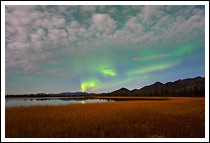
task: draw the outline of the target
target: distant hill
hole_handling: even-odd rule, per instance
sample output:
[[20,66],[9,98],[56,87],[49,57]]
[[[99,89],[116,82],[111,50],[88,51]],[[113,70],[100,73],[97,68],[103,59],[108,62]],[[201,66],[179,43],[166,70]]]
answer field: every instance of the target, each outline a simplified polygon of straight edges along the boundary
[[66,96],[82,96],[91,94],[91,95],[95,93],[78,92],[63,92],[61,93],[44,93],[30,94],[16,95],[8,95],[5,97],[58,97],[61,96],[59,97]]
[[183,79],[180,79],[176,81],[172,82],[163,83],[159,82],[155,82],[154,84],[146,86],[140,89],[135,89],[131,91],[125,88],[122,88],[120,89],[107,94],[109,96],[205,96],[205,77],[200,77],[199,75],[199,77]]

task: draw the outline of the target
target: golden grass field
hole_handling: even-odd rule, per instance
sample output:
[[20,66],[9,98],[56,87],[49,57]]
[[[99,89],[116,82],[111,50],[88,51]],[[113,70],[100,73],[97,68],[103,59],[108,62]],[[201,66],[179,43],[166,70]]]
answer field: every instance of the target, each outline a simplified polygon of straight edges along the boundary
[[74,104],[54,106],[41,106],[19,107],[9,107],[5,109],[5,134],[6,138],[58,138],[94,138],[160,138],[205,138],[205,98],[198,98],[176,97],[178,98],[169,97],[170,100],[160,101],[130,101],[110,102],[100,103],[78,104]]

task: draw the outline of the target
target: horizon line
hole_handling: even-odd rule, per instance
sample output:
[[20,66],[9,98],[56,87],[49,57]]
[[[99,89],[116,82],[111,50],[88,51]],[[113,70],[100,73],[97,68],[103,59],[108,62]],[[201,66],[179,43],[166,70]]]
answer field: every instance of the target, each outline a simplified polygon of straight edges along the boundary
[[[56,94],[69,93],[67,92],[72,93],[79,93],[94,94],[104,94],[113,92],[120,89],[125,88],[130,91],[134,90],[137,88],[131,89],[129,89],[125,87],[120,87],[122,88],[116,89],[113,91],[104,92],[100,93],[89,92],[75,91],[76,92],[68,91],[64,92],[63,90],[63,92],[53,93],[46,93],[42,92],[38,93],[32,93],[18,94],[7,94],[9,93],[5,94],[5,96],[12,95],[25,95],[36,94],[34,95],[39,94],[47,94],[45,95],[50,94]],[[195,77],[180,79],[179,79],[172,81],[168,81],[164,83],[163,81],[163,84],[165,84],[169,82],[174,82],[180,80],[191,79],[200,77],[201,78],[205,78],[205,76],[201,77],[203,76],[195,76]],[[160,82],[158,81],[157,81],[153,83],[148,85],[145,85],[139,88],[139,90],[146,86],[148,86],[152,85],[157,82]],[[160,83],[162,83],[161,81]]]

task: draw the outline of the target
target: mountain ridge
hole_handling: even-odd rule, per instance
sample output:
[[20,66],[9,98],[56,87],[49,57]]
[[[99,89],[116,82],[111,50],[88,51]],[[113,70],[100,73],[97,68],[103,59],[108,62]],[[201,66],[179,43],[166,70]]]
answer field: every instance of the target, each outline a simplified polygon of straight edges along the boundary
[[114,96],[123,95],[121,96],[128,95],[132,95],[141,96],[139,95],[146,96],[150,96],[148,95],[154,96],[163,95],[165,96],[178,94],[176,96],[179,94],[181,95],[185,94],[190,96],[190,94],[195,95],[193,94],[205,95],[205,77],[202,77],[198,76],[194,78],[179,79],[175,81],[171,82],[166,82],[165,84],[158,81],[150,85],[145,86],[139,89],[135,89],[131,90],[131,91],[126,88],[122,88],[109,93],[109,95],[116,95]]

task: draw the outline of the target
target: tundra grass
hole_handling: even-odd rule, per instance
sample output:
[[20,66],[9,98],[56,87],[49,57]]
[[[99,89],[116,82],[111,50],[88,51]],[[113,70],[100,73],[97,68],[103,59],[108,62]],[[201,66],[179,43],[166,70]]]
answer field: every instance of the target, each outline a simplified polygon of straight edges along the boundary
[[6,138],[205,138],[205,98],[186,98],[178,97],[174,98],[170,97],[170,100],[158,101],[129,101],[111,102],[99,103],[75,104],[52,106],[40,106],[18,107],[9,107],[5,108],[5,134]]

